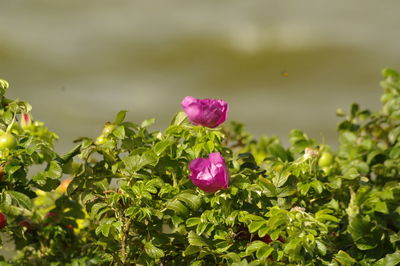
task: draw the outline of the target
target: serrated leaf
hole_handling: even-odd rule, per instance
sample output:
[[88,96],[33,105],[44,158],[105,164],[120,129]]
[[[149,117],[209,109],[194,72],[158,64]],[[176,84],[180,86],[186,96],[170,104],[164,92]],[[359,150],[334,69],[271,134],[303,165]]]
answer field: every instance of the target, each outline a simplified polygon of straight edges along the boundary
[[188,234],[188,241],[190,245],[196,246],[200,246],[200,247],[204,246],[208,246],[204,239],[200,236],[195,233],[194,231],[190,231]]
[[195,194],[188,192],[183,192],[176,196],[177,200],[178,198],[181,202],[182,201],[189,207],[193,210],[196,210],[200,208],[202,201],[201,197]]
[[342,250],[340,250],[335,256],[334,258],[342,265],[352,265],[356,263],[357,261],[348,254]]
[[154,147],[154,151],[157,156],[161,155],[172,143],[171,141],[165,140],[163,141],[161,141],[157,143]]
[[200,246],[189,245],[184,252],[185,257],[186,256],[189,256],[200,252],[202,249],[202,247]]
[[166,208],[174,211],[176,214],[185,215],[188,213],[188,208],[181,202],[177,200],[172,200],[174,201],[170,201],[167,205]]
[[112,133],[113,135],[119,139],[124,139],[125,137],[125,130],[124,126],[119,126],[113,130]]
[[5,191],[4,193],[9,195],[11,198],[13,202],[15,202],[17,206],[27,209],[27,210],[31,210],[32,206],[32,202],[30,198],[26,195],[22,193],[15,191]]
[[200,223],[201,221],[202,220],[198,217],[193,217],[186,220],[186,226],[188,227],[192,227]]
[[46,177],[48,177],[52,179],[57,179],[61,177],[62,175],[62,168],[59,163],[55,161],[51,161],[49,165],[48,169],[45,173]]
[[158,259],[164,257],[165,255],[163,250],[155,246],[150,242],[146,242],[144,246],[145,252],[146,252],[148,256],[154,259]]
[[272,179],[273,184],[278,188],[283,186],[285,184],[289,177],[291,173],[288,171],[284,170],[281,172],[276,174]]
[[148,165],[152,165],[154,166],[158,161],[158,156],[152,151],[147,151],[140,155],[133,155],[126,157],[125,156],[122,160],[124,163],[128,171],[136,172],[143,168],[143,167]]

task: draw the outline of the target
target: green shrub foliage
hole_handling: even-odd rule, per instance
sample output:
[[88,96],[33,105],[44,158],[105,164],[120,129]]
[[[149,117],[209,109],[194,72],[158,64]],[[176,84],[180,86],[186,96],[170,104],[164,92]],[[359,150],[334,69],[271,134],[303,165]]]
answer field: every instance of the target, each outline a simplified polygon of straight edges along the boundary
[[[400,260],[400,74],[387,68],[383,72],[382,110],[374,113],[353,103],[348,113],[338,110],[336,114],[344,119],[338,126],[339,145],[337,151],[310,138],[300,130],[292,130],[289,135],[290,146],[284,147],[277,137],[253,138],[241,124],[233,122],[220,128],[213,129],[192,125],[183,112],[177,113],[168,128],[162,132],[148,130],[154,119],[137,124],[125,121],[126,110],[119,112],[113,122],[107,122],[97,140],[85,137],[76,140],[77,145],[69,154],[59,155],[52,148],[57,135],[47,130],[41,122],[20,123],[31,110],[29,103],[4,98],[8,83],[0,81],[0,130],[14,137],[16,144],[0,146],[0,211],[8,220],[0,231],[3,242],[14,242],[17,252],[13,258],[3,260],[2,265],[268,265],[397,265]],[[190,161],[218,151],[225,159],[230,175],[229,188],[212,193],[206,193],[195,187],[188,177]],[[66,183],[57,188],[63,178],[73,179],[64,193]]]

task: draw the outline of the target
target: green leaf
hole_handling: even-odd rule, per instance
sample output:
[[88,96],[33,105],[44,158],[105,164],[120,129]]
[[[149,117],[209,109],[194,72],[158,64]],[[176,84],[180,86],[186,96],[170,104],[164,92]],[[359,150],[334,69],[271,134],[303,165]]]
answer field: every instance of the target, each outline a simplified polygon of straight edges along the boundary
[[323,191],[323,186],[322,182],[321,182],[318,180],[313,180],[315,181],[311,182],[311,186],[313,187],[317,194],[321,194]]
[[182,201],[189,207],[193,210],[197,210],[200,208],[202,201],[201,197],[198,195],[194,194],[190,192],[183,192],[176,196],[177,200],[178,198],[181,202]]
[[253,253],[263,247],[268,246],[267,244],[259,240],[258,240],[251,242],[251,244],[246,248],[246,252],[245,250],[247,256]]
[[182,111],[180,112],[178,112],[174,117],[171,122],[171,125],[180,125],[184,123],[187,117],[186,113]]
[[[92,206],[90,215],[92,219],[96,217],[101,209],[105,208],[109,209],[108,206],[108,204],[101,202],[97,203],[96,203]],[[98,216],[97,218],[99,218]]]
[[181,215],[186,215],[188,212],[188,208],[182,203],[178,200],[172,200],[174,201],[170,201],[167,205],[166,208],[174,211],[176,214]]
[[268,152],[272,154],[274,157],[279,158],[283,161],[287,161],[288,159],[288,155],[284,148],[279,144],[272,144],[268,146]]
[[296,192],[296,188],[291,186],[283,186],[285,187],[281,187],[277,189],[277,197],[281,197],[282,198],[290,196],[295,194]]
[[154,151],[157,156],[160,156],[172,143],[171,141],[165,140],[163,141],[161,141],[157,143],[154,147]]
[[376,203],[375,206],[374,210],[378,212],[385,213],[383,214],[388,214],[389,212],[386,202],[382,201],[380,201]]
[[189,245],[184,252],[184,256],[188,256],[198,253],[202,250],[202,247],[200,246]]
[[125,157],[122,160],[124,163],[128,171],[135,172],[139,171],[141,169],[145,166],[150,165],[154,166],[158,161],[158,156],[152,151],[147,151],[140,155],[133,155]]
[[225,259],[232,263],[235,262],[240,262],[240,258],[241,259],[239,255],[237,253],[231,252],[227,254],[222,256]]
[[113,135],[119,139],[124,139],[125,137],[125,130],[124,126],[119,126],[113,130],[112,133]]
[[155,246],[150,242],[146,242],[144,246],[145,251],[149,257],[156,259],[158,259],[164,257],[165,255],[163,250]]
[[272,179],[273,184],[278,188],[283,186],[285,184],[289,177],[291,173],[289,171],[285,170],[281,171],[281,172],[276,174]]
[[263,225],[260,229],[259,227],[258,234],[258,235],[260,238],[266,236],[270,229],[267,225]]
[[62,175],[62,168],[58,162],[56,161],[51,161],[49,165],[48,170],[45,172],[47,177],[51,178],[52,179],[57,179],[61,177]]
[[265,245],[258,249],[256,253],[256,257],[260,259],[265,258],[267,258],[274,250],[273,248],[266,244],[267,245]]
[[115,218],[111,217],[113,218],[106,218],[102,220],[101,220],[99,225],[96,229],[96,234],[99,234],[100,232],[104,235],[102,236],[108,237],[111,227],[112,226],[114,221],[115,221]]
[[186,220],[186,226],[188,227],[192,227],[200,223],[201,221],[202,220],[198,217],[193,217]]
[[354,167],[349,168],[347,171],[345,171],[343,176],[341,177],[348,180],[353,180],[359,177],[360,175],[356,168]]
[[339,219],[334,216],[329,214],[330,213],[332,213],[332,210],[326,209],[322,209],[315,214],[315,218],[319,221],[321,222],[330,221],[337,223],[339,222]]
[[368,250],[373,249],[377,246],[380,241],[381,235],[373,226],[369,220],[368,217],[364,217],[360,215],[355,216],[350,218],[350,222],[347,230],[351,235],[352,238],[358,249],[363,250]]
[[121,110],[121,112],[120,110],[116,116],[115,121],[114,119],[114,124],[119,125],[121,123],[122,123],[125,118],[127,111],[125,110]]
[[196,233],[199,235],[203,234],[205,230],[206,230],[208,225],[207,223],[202,223],[202,222],[198,224],[196,228]]
[[141,125],[142,128],[145,128],[154,124],[155,123],[155,119],[153,118],[145,120],[144,120]]
[[27,210],[31,210],[32,206],[32,202],[30,198],[26,195],[22,193],[15,191],[5,191],[4,193],[9,195],[11,198],[13,202],[15,202],[17,206],[27,209]]
[[357,261],[348,254],[342,250],[341,250],[334,256],[335,260],[339,262],[342,265],[352,265],[356,264]]
[[266,223],[266,221],[252,221],[249,226],[249,232],[252,233],[256,232],[258,229]]
[[82,144],[78,144],[80,145],[75,146],[72,150],[60,157],[60,158],[62,161],[63,162],[67,162],[72,159],[72,158],[80,153],[80,150],[82,146]]
[[399,126],[395,128],[390,131],[388,135],[388,140],[389,138],[390,143],[394,144],[397,140],[400,134],[400,126]]
[[224,253],[228,250],[229,250],[230,247],[234,245],[232,244],[228,244],[231,242],[227,241],[223,241],[217,244],[217,250],[216,248],[215,253],[220,254]]
[[345,131],[340,134],[340,141],[345,144],[352,144],[356,143],[357,137],[355,134],[349,131]]
[[321,241],[319,240],[314,241],[316,242],[317,248],[321,255],[324,256],[326,255],[327,249],[326,245]]
[[400,252],[398,249],[396,252],[389,254],[386,255],[386,256],[375,263],[374,266],[395,266],[399,264],[400,264]]
[[204,239],[201,236],[197,235],[194,231],[190,231],[188,234],[188,241],[190,245],[197,246],[208,246]]
[[6,165],[5,170],[8,176],[11,176],[17,171],[21,168],[21,165],[12,165],[8,164],[10,165]]

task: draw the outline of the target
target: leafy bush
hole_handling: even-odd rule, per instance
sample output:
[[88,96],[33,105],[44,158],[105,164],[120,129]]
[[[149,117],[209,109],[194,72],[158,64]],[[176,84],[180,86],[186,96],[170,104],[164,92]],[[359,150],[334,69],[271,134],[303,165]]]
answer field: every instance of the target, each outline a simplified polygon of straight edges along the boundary
[[[6,224],[0,222],[2,236],[13,240],[19,253],[3,265],[198,265],[394,265],[400,263],[400,173],[400,75],[393,70],[384,69],[382,110],[374,113],[353,104],[348,113],[337,111],[344,121],[338,125],[339,145],[336,153],[327,145],[318,143],[299,130],[290,131],[290,146],[285,148],[277,137],[253,138],[241,124],[233,122],[226,126],[214,129],[192,125],[184,112],[178,112],[164,133],[147,129],[155,120],[146,120],[139,125],[125,121],[125,111],[119,112],[113,122],[107,122],[98,139],[81,138],[76,141],[78,145],[68,154],[61,156],[54,151],[53,142],[58,138],[38,121],[30,122],[30,104],[9,100],[3,96],[8,84],[1,80],[0,129],[15,138],[16,143],[0,148],[0,211],[6,216]],[[229,187],[209,194],[197,188],[188,177],[190,162],[217,152],[224,157],[230,178]],[[28,175],[31,165],[44,164],[44,170]],[[63,174],[73,179],[70,185],[66,180],[56,189]]]

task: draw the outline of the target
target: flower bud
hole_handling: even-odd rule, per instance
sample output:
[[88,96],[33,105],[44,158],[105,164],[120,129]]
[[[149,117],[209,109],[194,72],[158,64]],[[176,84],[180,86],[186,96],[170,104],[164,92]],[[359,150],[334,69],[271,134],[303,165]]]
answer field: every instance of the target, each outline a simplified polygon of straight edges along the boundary
[[221,189],[227,189],[229,182],[229,177],[224,158],[217,152],[209,154],[209,158],[198,158],[190,162],[190,167],[191,173],[189,177],[194,185],[198,187],[202,190],[206,192],[215,192]]
[[310,159],[315,158],[317,157],[319,153],[317,149],[309,148],[310,147],[306,148],[304,152],[304,156],[306,159]]
[[182,100],[181,105],[187,115],[189,120],[195,125],[199,125],[211,128],[215,128],[226,120],[228,109],[228,105],[225,101],[221,100],[209,99],[197,99],[191,96],[187,96]]
[[21,120],[20,123],[21,127],[25,129],[29,127],[31,124],[32,126],[32,121],[31,117],[28,113],[24,112],[21,116]]
[[9,86],[9,84],[6,80],[0,79],[0,90],[3,91],[7,90]]

